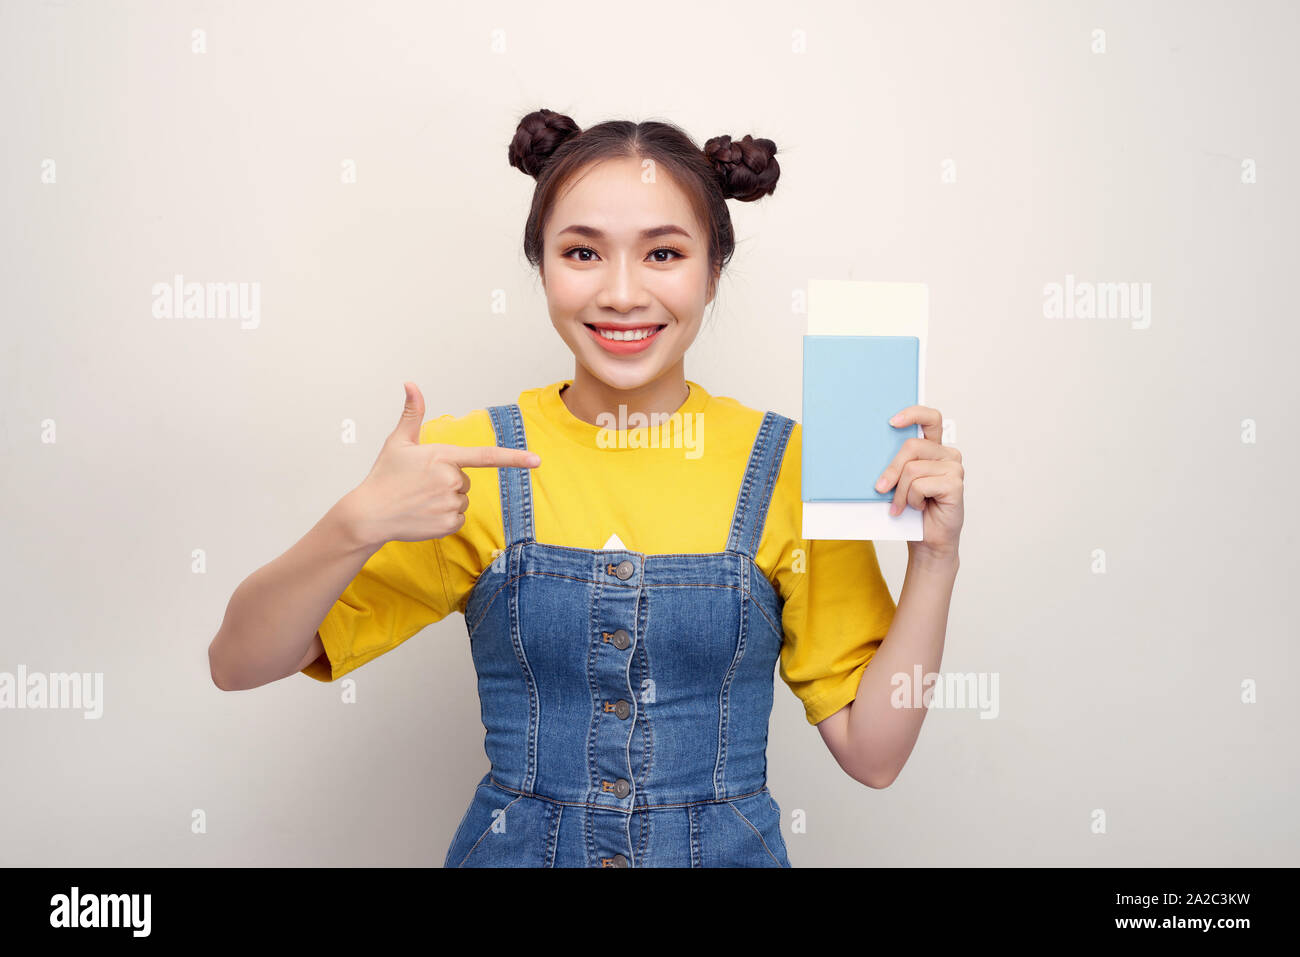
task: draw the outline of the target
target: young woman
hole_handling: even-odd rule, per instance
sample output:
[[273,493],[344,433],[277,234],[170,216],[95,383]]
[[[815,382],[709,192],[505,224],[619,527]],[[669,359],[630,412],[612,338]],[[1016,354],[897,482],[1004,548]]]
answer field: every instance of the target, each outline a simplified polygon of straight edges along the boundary
[[446,866],[789,866],[777,803],[766,785],[766,744],[776,665],[842,769],[868,787],[885,787],[895,778],[914,745],[926,709],[891,706],[891,675],[938,671],[958,558],[963,472],[958,450],[940,445],[940,412],[922,405],[900,410],[895,427],[924,426],[879,479],[879,489],[895,488],[894,507],[923,509],[924,541],[910,543],[906,581],[895,605],[870,542],[801,539],[800,425],[709,392],[684,376],[684,359],[735,245],[726,199],[752,201],[773,192],[780,171],[770,139],[714,137],[701,150],[679,128],[663,123],[606,122],[583,132],[567,117],[542,109],[523,118],[509,148],[509,162],[538,181],[524,236],[524,250],[541,277],[553,326],[576,357],[574,377],[522,392],[516,403],[428,420],[421,391],[407,382],[404,412],[368,475],[293,548],[239,585],[210,651],[213,680],[224,690],[251,688],[299,671],[324,682],[336,680],[456,610],[465,616],[477,676],[489,769],[478,785],[446,855]]

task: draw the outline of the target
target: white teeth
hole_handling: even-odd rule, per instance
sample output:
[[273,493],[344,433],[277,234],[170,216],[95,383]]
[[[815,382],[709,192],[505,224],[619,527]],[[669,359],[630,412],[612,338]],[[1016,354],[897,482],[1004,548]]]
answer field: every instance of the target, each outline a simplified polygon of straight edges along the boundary
[[648,327],[643,329],[624,331],[616,331],[597,329],[597,330],[603,338],[618,341],[637,341],[645,338],[657,331],[658,327]]

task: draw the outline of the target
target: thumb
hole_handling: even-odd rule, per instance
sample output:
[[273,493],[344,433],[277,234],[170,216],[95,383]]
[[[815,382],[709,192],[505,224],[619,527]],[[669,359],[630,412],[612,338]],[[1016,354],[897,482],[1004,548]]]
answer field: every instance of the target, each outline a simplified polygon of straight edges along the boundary
[[420,390],[414,383],[404,382],[406,401],[398,424],[390,436],[410,444],[419,444],[420,432],[425,414],[425,404]]

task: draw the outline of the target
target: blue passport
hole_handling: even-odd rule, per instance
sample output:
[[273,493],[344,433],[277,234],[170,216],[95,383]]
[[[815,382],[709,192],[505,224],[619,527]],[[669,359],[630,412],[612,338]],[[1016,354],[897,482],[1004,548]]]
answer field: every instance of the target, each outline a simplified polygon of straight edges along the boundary
[[919,340],[916,336],[873,336],[809,335],[803,336],[803,377],[801,497],[804,502],[853,502],[893,500],[895,489],[879,494],[873,485],[901,450],[906,439],[917,434],[915,422],[896,429],[887,422],[895,413],[918,402]]

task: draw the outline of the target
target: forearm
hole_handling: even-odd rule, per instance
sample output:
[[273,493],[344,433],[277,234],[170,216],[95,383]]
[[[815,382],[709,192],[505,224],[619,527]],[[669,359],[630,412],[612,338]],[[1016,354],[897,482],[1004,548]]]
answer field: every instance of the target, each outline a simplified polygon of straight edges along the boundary
[[950,603],[959,563],[957,556],[937,563],[920,559],[910,550],[905,580],[890,629],[863,674],[848,718],[848,737],[854,777],[884,787],[895,779],[912,751],[928,708],[913,706],[913,695],[909,693],[903,707],[894,707],[895,675],[905,674],[909,689],[912,682],[940,669]]
[[294,673],[315,638],[316,630],[336,600],[380,545],[364,540],[358,530],[349,496],[342,498],[291,548],[247,577],[232,594],[220,629],[208,648],[212,679],[224,690],[241,690],[256,687]]

